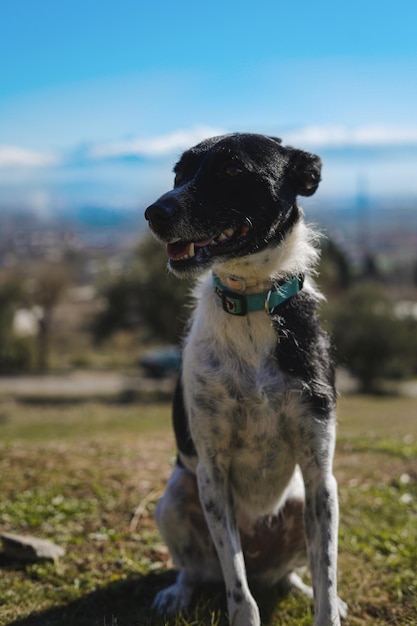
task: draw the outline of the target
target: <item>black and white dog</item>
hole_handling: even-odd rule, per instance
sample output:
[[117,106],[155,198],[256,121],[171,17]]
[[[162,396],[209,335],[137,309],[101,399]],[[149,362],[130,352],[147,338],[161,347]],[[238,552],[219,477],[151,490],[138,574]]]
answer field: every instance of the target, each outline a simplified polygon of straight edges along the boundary
[[[184,153],[175,167],[175,187],[147,208],[145,215],[154,234],[167,245],[170,269],[180,278],[203,274],[196,292],[197,303],[184,347],[182,374],[176,391],[173,416],[178,448],[178,461],[156,512],[157,524],[179,571],[176,583],[158,594],[154,605],[161,613],[172,613],[187,608],[198,583],[225,580],[231,626],[260,626],[259,610],[248,588],[248,578],[271,584],[284,580],[315,597],[315,625],[339,624],[347,609],[337,595],[337,551],[338,509],[337,486],[332,469],[335,439],[335,400],[334,377],[327,336],[321,331],[316,312],[320,296],[307,276],[317,260],[316,235],[305,223],[296,196],[314,194],[320,181],[321,161],[316,155],[282,145],[279,139],[253,134],[233,134],[208,139]],[[293,570],[305,563],[308,554],[314,590],[304,585]]]

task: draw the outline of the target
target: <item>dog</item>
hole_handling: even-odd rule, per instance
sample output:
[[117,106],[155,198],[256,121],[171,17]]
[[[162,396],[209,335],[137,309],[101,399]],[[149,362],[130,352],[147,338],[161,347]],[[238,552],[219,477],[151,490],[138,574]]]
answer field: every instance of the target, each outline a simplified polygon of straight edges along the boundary
[[[334,371],[329,340],[316,317],[320,295],[309,276],[319,257],[316,232],[306,225],[296,196],[312,196],[321,181],[320,157],[282,144],[278,138],[254,134],[238,133],[210,138],[183,153],[175,167],[175,186],[146,209],[145,216],[154,235],[166,245],[169,269],[178,277],[199,277],[195,308],[183,349],[183,365],[174,397],[173,420],[178,450],[177,463],[155,513],[157,525],[179,571],[175,584],[157,594],[153,605],[160,613],[171,614],[188,608],[198,584],[223,580],[226,588],[229,621],[232,626],[260,626],[260,611],[249,589],[248,579],[271,585],[283,581],[315,598],[315,626],[337,625],[346,614],[346,604],[337,596],[338,495],[332,468],[336,429]],[[310,560],[312,589],[302,582],[295,570]]]

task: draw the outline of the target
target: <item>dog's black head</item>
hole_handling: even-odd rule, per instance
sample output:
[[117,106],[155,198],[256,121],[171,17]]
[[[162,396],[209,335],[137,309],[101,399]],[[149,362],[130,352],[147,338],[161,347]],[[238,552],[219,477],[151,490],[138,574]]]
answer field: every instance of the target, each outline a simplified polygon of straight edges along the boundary
[[299,218],[300,212],[296,202],[296,195],[312,195],[316,190],[320,181],[321,162],[318,156],[293,148],[282,146],[279,139],[253,134],[231,134],[207,139],[184,153],[174,168],[175,176],[174,188],[146,209],[145,216],[154,234],[166,244],[170,267],[179,276],[197,273],[213,264],[235,257],[239,257],[254,253],[281,241]]

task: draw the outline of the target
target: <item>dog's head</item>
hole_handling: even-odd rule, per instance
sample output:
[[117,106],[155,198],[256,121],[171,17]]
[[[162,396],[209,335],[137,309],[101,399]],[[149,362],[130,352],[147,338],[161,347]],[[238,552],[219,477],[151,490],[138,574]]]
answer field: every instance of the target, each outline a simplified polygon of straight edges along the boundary
[[185,152],[175,166],[175,187],[146,209],[145,216],[154,234],[166,244],[170,268],[179,276],[199,273],[215,263],[255,253],[280,242],[301,216],[296,201],[297,195],[312,195],[320,183],[321,161],[317,156],[294,148],[282,146],[280,139],[254,134],[231,134],[207,139]]

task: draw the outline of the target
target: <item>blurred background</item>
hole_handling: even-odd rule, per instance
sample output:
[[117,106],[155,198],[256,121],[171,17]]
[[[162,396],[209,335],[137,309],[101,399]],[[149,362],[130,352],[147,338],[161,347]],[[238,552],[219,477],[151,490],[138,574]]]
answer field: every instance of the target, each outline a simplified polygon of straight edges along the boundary
[[324,161],[323,181],[316,195],[303,202],[307,218],[325,234],[319,282],[328,297],[322,318],[335,337],[338,361],[350,384],[370,392],[397,388],[401,380],[412,381],[402,388],[413,394],[417,372],[417,4],[411,0],[331,2],[278,2],[274,0],[197,3],[75,0],[69,3],[23,0],[2,6],[0,86],[0,372],[10,388],[10,376],[22,374],[119,371],[161,376],[177,366],[175,350],[162,353],[162,365],[147,358],[150,348],[177,345],[188,311],[185,305],[189,288],[166,274],[164,251],[148,236],[142,213],[147,204],[172,185],[172,167],[182,150],[213,134],[238,131],[264,133],[282,137],[283,142],[318,153]]

